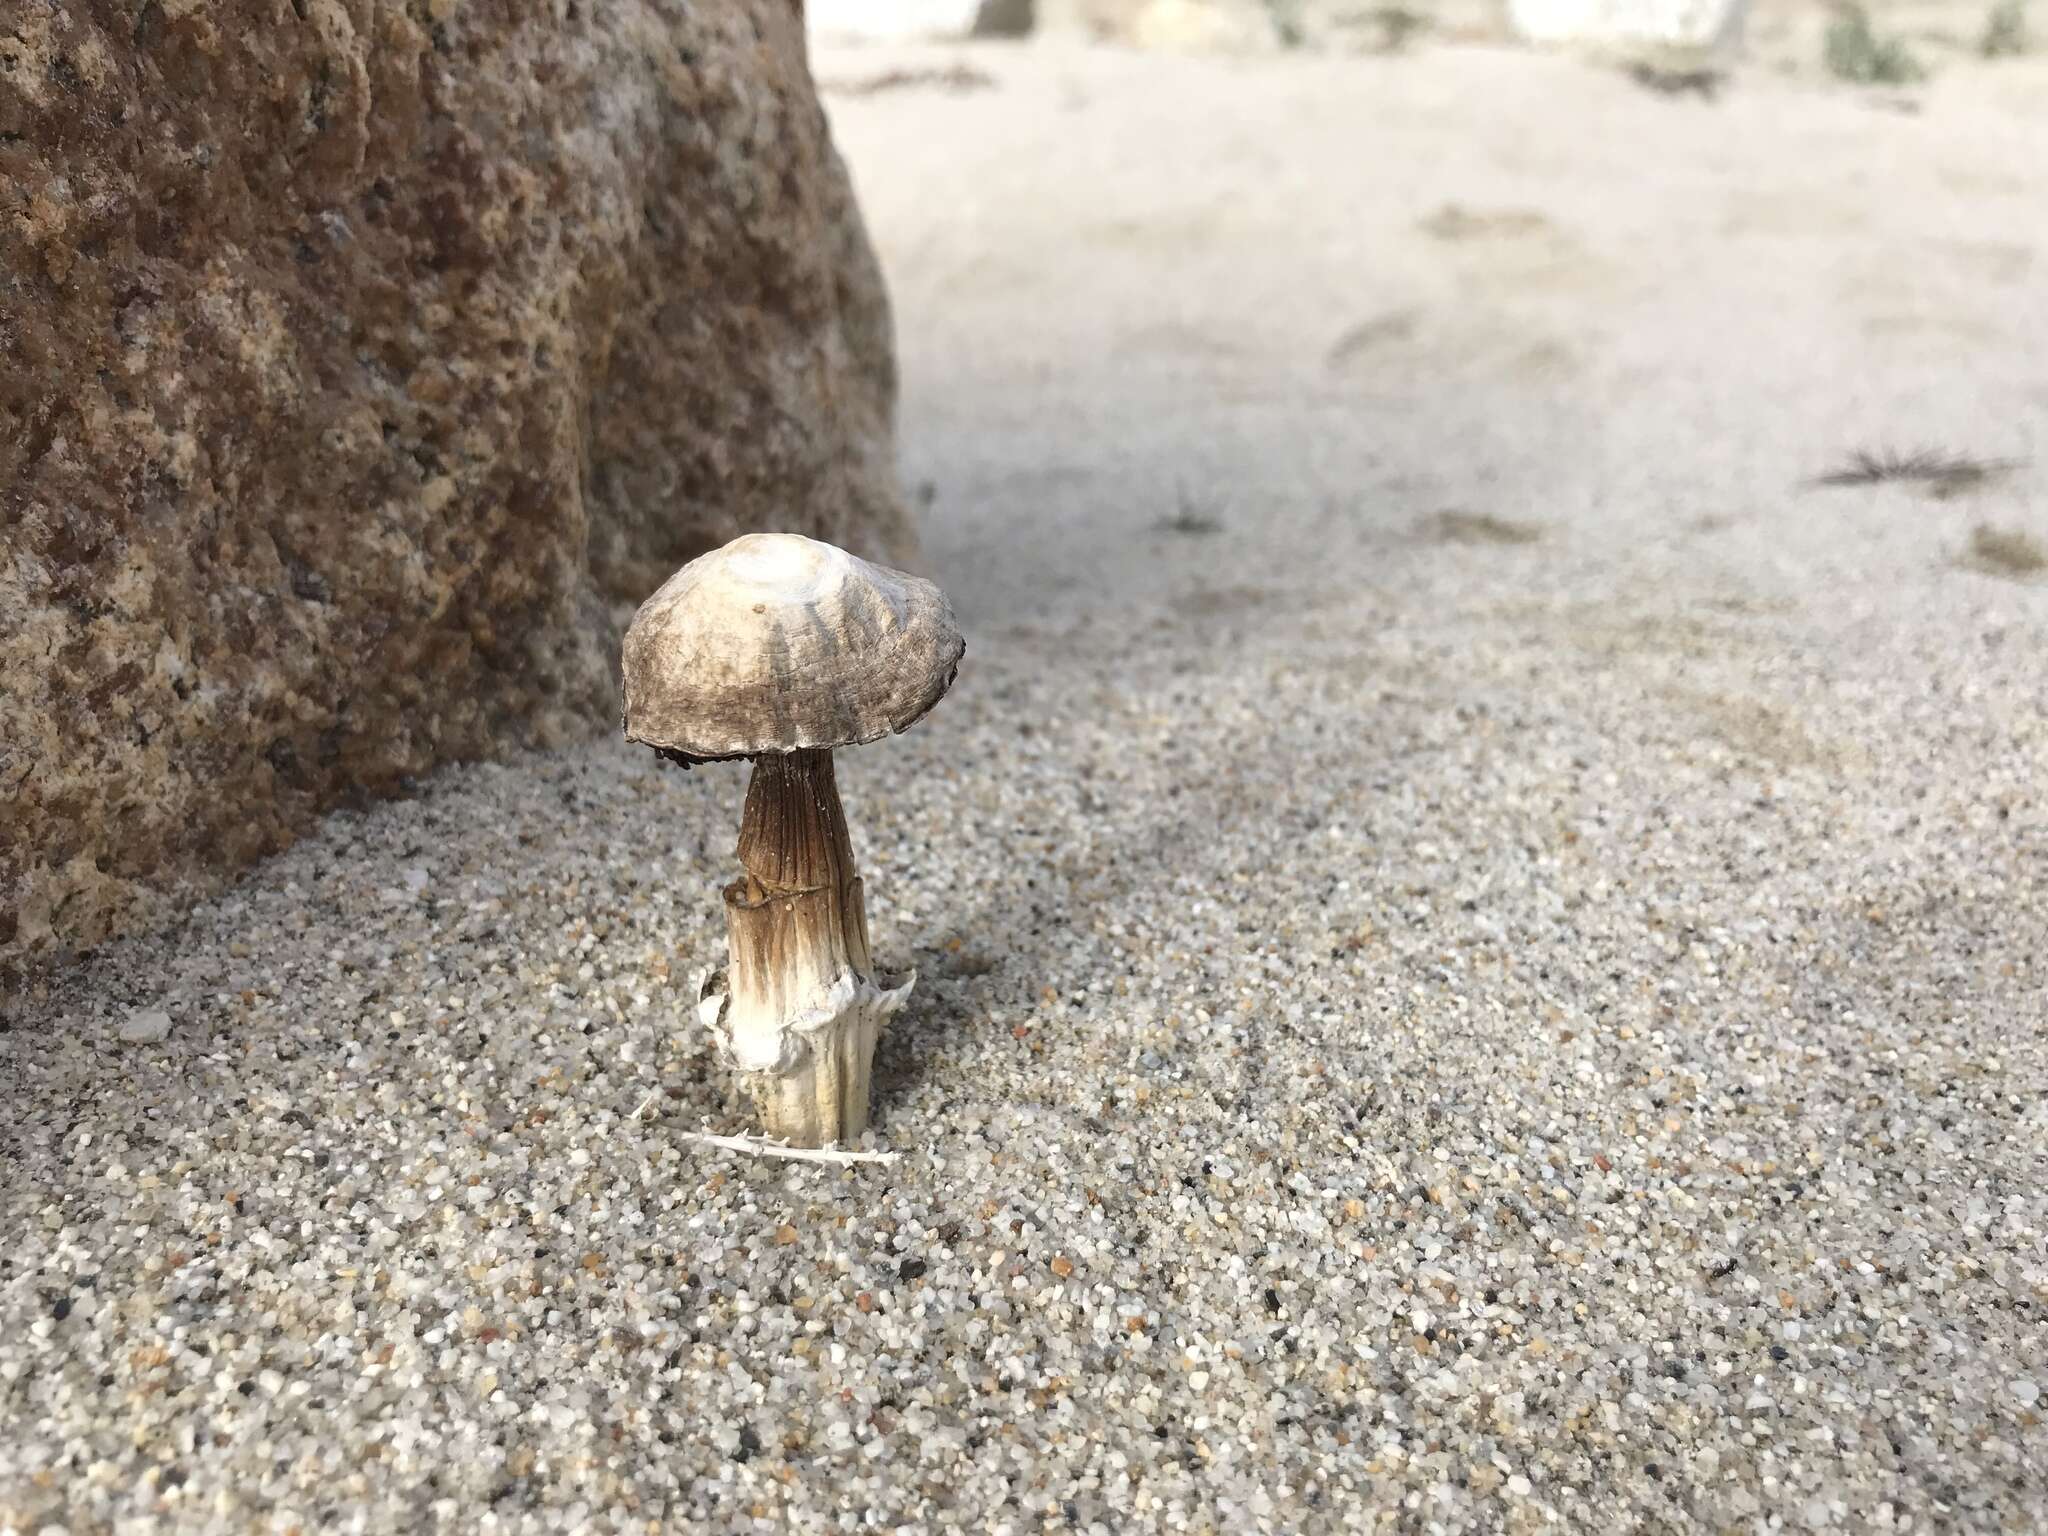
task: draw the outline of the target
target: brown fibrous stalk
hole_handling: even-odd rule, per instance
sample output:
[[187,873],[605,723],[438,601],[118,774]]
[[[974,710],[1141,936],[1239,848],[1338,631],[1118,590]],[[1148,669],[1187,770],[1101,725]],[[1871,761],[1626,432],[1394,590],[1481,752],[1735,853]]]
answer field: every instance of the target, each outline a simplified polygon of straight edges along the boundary
[[877,987],[870,956],[861,880],[857,873],[829,750],[803,750],[757,757],[747,793],[737,854],[745,874],[724,890],[731,954],[726,997],[717,1007],[715,1025],[747,1083],[768,1135],[805,1148],[855,1139],[867,1126],[872,1059],[883,1021],[899,1005],[909,989]]
[[784,754],[766,754],[756,759],[747,790],[737,851],[751,894],[755,898],[838,887],[858,878],[830,750],[800,750]]

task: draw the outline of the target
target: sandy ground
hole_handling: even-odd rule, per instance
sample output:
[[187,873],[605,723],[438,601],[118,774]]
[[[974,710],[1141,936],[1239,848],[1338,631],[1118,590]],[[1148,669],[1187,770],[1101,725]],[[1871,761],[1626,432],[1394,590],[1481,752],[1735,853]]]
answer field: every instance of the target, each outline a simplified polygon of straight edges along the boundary
[[[615,744],[440,777],[414,801],[342,817],[166,938],[109,949],[1,1034],[0,1531],[822,1530],[2021,1531],[2047,1520],[2048,810],[2044,808],[2048,377],[2048,69],[2026,64],[1945,74],[1906,116],[1850,91],[1747,75],[1712,106],[1568,63],[1471,48],[1367,60],[1186,61],[980,49],[989,87],[828,97],[898,299],[909,474],[929,498],[929,553],[972,636],[957,692],[909,736],[842,757],[879,955],[924,977],[881,1055],[877,1137],[901,1162],[844,1171],[753,1162],[677,1135],[741,1122],[683,1003],[689,973],[723,955],[716,912],[743,785],[730,767],[683,774]],[[1928,450],[2011,464],[1934,481],[1813,487],[1855,454]],[[827,79],[880,68],[867,54],[819,61]]]

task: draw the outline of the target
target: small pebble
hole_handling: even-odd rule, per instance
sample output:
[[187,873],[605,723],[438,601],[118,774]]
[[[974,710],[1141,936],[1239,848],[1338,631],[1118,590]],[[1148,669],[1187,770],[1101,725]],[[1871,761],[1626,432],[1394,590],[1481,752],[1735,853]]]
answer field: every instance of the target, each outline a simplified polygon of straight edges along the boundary
[[172,1026],[172,1020],[167,1012],[155,1009],[138,1011],[130,1015],[119,1025],[117,1033],[120,1040],[127,1044],[147,1044],[159,1042],[167,1038]]

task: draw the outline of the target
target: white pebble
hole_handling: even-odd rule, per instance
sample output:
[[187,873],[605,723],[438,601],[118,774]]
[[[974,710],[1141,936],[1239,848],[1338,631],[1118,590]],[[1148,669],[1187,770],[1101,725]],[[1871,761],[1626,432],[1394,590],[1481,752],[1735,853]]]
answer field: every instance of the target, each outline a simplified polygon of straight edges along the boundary
[[172,1022],[168,1013],[162,1010],[137,1010],[118,1027],[118,1036],[123,1043],[132,1044],[158,1043],[168,1037]]

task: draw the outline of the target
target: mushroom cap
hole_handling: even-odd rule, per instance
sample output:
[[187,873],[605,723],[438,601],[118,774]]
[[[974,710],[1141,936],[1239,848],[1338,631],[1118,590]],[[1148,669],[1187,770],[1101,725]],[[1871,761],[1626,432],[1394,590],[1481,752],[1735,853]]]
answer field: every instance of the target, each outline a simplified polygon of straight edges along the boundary
[[950,687],[965,647],[949,604],[933,583],[853,556],[834,546],[792,534],[751,534],[687,563],[641,606],[623,642],[624,727],[627,738],[690,762],[862,744],[903,730],[923,716]]

